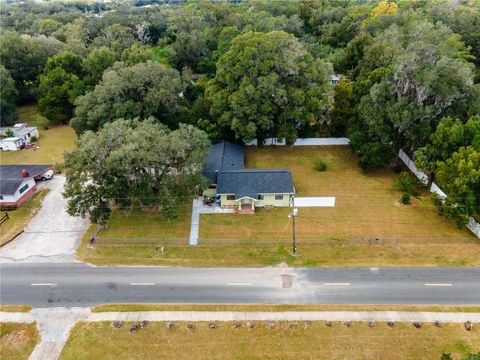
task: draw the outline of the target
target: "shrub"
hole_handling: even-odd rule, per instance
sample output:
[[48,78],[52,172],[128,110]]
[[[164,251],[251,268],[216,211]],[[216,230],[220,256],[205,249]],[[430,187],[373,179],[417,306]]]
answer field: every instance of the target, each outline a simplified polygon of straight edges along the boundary
[[327,167],[327,163],[324,160],[320,159],[316,159],[314,162],[315,169],[318,171],[326,171]]
[[410,194],[408,193],[403,193],[403,196],[402,194],[401,200],[402,204],[406,205],[410,203]]
[[420,192],[415,188],[420,185],[418,181],[412,173],[407,172],[403,172],[397,180],[395,181],[394,186],[395,189],[402,192],[407,193],[413,196],[419,196]]

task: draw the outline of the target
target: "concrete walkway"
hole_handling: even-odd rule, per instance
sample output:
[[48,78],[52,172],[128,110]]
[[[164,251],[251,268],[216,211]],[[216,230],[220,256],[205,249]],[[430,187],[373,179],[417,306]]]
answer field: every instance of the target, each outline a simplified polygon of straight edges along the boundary
[[336,198],[334,197],[295,197],[294,202],[295,207],[334,207]]
[[143,320],[154,321],[269,321],[304,321],[308,320],[313,321],[379,321],[410,322],[433,322],[437,320],[446,323],[462,323],[468,321],[476,323],[480,321],[480,313],[455,313],[422,312],[376,311],[371,312],[347,311],[328,311],[324,312],[314,311],[262,312],[228,312],[188,311],[175,311],[171,312],[167,311],[148,311],[146,312],[114,312],[92,313],[86,321],[94,322],[99,321],[139,321]]
[[0,322],[29,323],[36,321],[42,335],[42,341],[66,341],[70,327],[77,321],[82,320],[89,322],[110,321],[139,321],[143,320],[154,321],[307,321],[380,321],[385,322],[389,321],[398,322],[433,322],[437,320],[444,323],[462,323],[468,321],[475,323],[480,323],[480,313],[450,312],[418,312],[396,311],[297,311],[275,312],[231,312],[225,311],[221,312],[199,311],[149,311],[127,312],[107,312],[91,313],[90,308],[44,308],[33,310],[29,313],[20,313],[0,312]]
[[197,197],[199,198],[194,199],[192,205],[192,212],[190,234],[189,241],[189,245],[197,245],[198,243],[199,232],[200,220],[200,214],[217,214],[234,213],[234,209],[224,209],[219,206],[215,204],[209,206],[203,205],[203,201],[202,197]]
[[87,319],[90,314],[90,308],[44,308],[40,309],[35,309],[31,311],[31,315],[36,322],[41,336],[41,340],[34,349],[28,360],[53,360],[58,359],[67,340],[71,329],[77,321]]
[[39,188],[47,188],[50,190],[43,201],[41,207],[35,217],[30,221],[25,229],[25,232],[13,241],[7,244],[0,249],[0,258],[2,263],[17,262],[29,263],[52,262],[74,262],[75,251],[79,244],[83,235],[89,226],[89,220],[78,217],[71,217],[67,212],[67,201],[63,198],[62,193],[64,189],[65,177],[60,175],[56,175],[50,180],[39,184]]

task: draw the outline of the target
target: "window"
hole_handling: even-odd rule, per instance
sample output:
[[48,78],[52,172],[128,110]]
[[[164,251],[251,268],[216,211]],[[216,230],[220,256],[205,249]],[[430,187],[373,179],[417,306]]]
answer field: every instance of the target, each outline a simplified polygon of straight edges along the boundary
[[263,194],[259,194],[258,196],[258,200],[264,200],[264,195]]
[[26,191],[29,187],[29,186],[30,185],[26,184],[19,189],[19,193],[21,194]]
[[232,195],[228,195],[227,194],[226,199],[231,201],[234,200],[235,200],[235,195],[230,194]]
[[283,194],[275,194],[275,200],[283,200],[284,196]]
[[2,195],[0,195],[0,200],[4,200],[4,199]]

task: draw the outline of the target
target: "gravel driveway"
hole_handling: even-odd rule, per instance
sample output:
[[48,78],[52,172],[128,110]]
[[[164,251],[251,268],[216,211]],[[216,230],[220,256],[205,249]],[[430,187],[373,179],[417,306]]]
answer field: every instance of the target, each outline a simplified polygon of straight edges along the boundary
[[75,251],[79,244],[82,237],[89,225],[88,220],[77,217],[72,217],[67,214],[66,209],[67,203],[62,194],[65,181],[64,177],[60,175],[56,175],[50,180],[39,184],[40,187],[45,187],[50,189],[43,202],[41,208],[36,215],[27,226],[24,233],[17,238],[0,249],[0,258],[3,263],[10,262],[27,262],[31,263],[46,262],[74,262]]

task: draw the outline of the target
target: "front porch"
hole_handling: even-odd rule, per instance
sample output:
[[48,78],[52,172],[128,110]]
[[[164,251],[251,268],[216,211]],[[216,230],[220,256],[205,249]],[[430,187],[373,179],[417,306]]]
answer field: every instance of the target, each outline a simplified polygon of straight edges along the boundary
[[252,198],[248,197],[244,197],[235,201],[235,213],[244,214],[254,214],[255,210],[255,200]]

